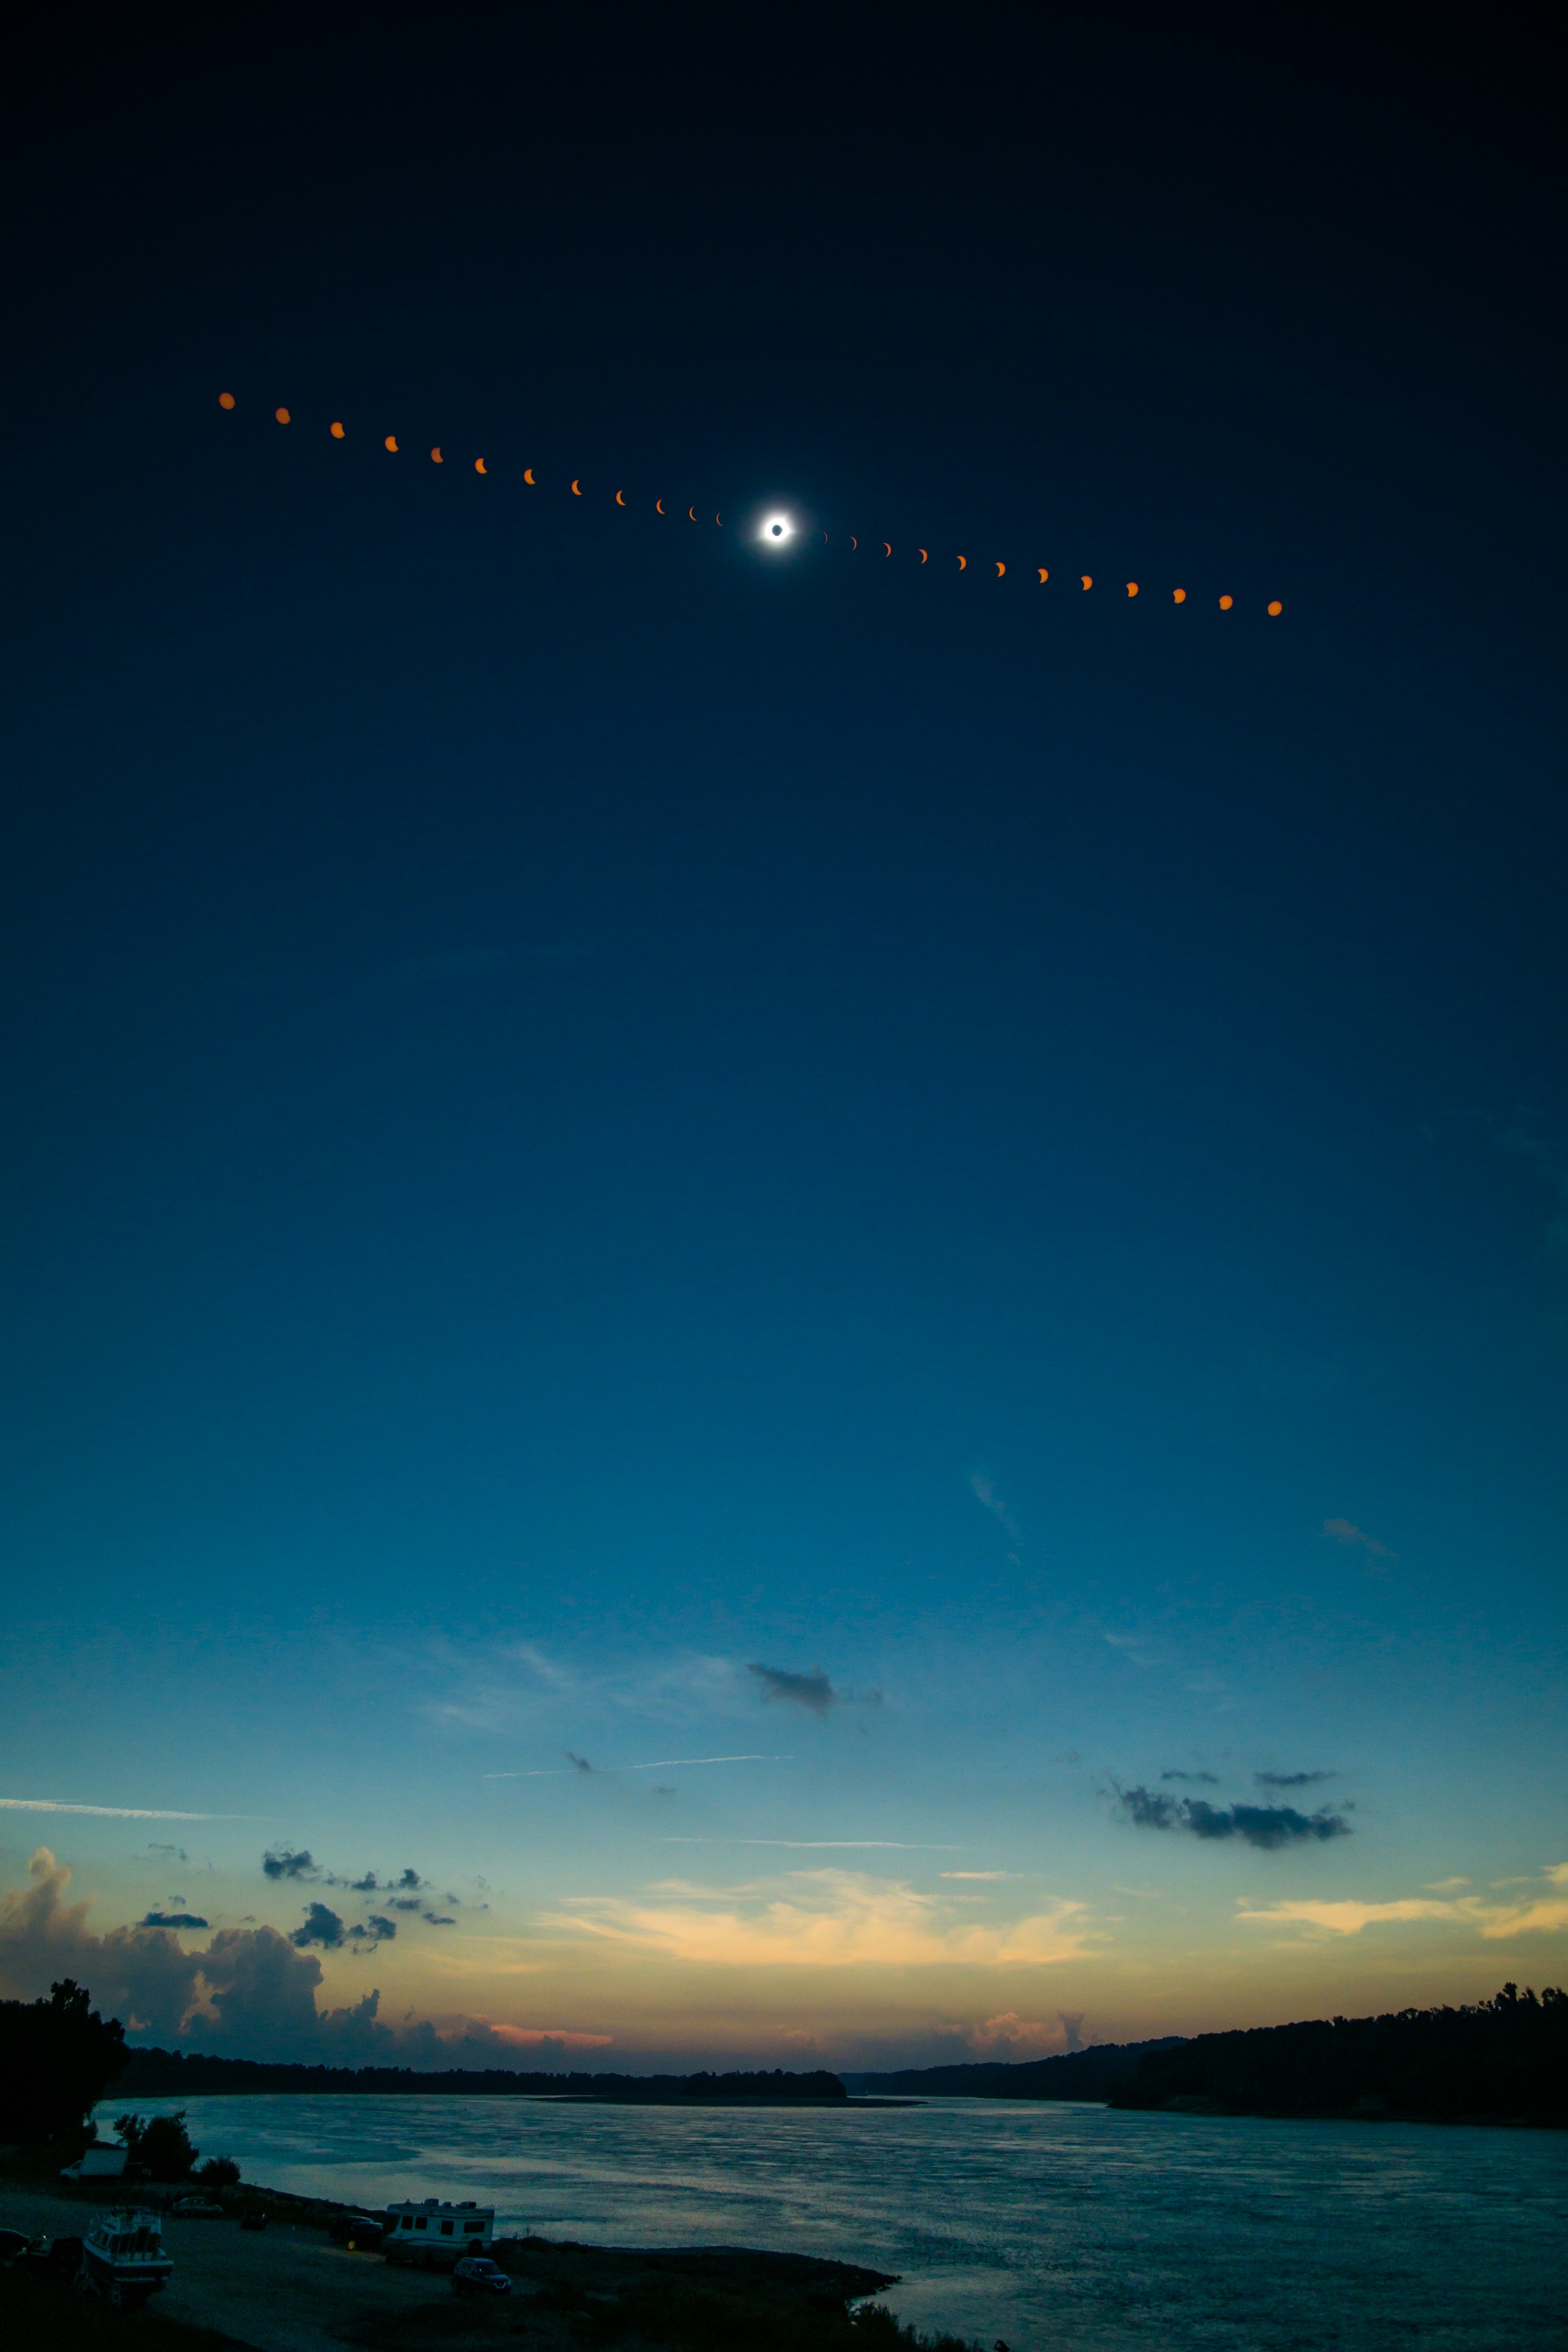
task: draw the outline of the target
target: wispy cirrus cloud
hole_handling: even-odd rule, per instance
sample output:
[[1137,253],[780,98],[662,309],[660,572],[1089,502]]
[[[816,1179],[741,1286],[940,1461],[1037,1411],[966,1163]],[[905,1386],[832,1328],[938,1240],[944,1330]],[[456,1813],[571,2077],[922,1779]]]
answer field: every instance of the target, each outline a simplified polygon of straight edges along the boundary
[[971,1474],[970,1486],[978,1501],[998,1522],[1015,1547],[1021,1547],[1023,1540],[1019,1528],[996,1490],[995,1482],[989,1474],[981,1469]]
[[572,1759],[568,1766],[491,1773],[479,1776],[487,1781],[537,1777],[571,1777],[585,1771],[599,1775],[726,1765],[759,1761],[793,1761],[788,1754],[756,1752],[661,1759],[637,1763],[595,1766],[567,1751]]
[[1346,1549],[1360,1549],[1368,1561],[1390,1566],[1397,1562],[1398,1555],[1375,1538],[1343,1517],[1331,1517],[1323,1522],[1322,1534]]
[[817,1665],[804,1673],[773,1666],[761,1663],[751,1663],[746,1670],[763,1683],[763,1699],[795,1705],[820,1717],[844,1703],[844,1696],[834,1689],[825,1670]]
[[210,1813],[151,1808],[110,1806],[60,1800],[0,1797],[0,1810],[44,1812],[136,1820],[203,1821],[243,1819],[247,1817],[237,1815],[215,1815]]
[[694,1965],[726,1967],[1046,1966],[1079,1957],[1094,1938],[1085,1905],[1067,1900],[1007,1926],[983,1926],[952,1916],[941,1899],[918,1893],[906,1884],[840,1869],[826,1868],[736,1887],[709,1889],[679,1882],[649,1887],[643,1901],[607,1897],[579,1897],[542,1924]]

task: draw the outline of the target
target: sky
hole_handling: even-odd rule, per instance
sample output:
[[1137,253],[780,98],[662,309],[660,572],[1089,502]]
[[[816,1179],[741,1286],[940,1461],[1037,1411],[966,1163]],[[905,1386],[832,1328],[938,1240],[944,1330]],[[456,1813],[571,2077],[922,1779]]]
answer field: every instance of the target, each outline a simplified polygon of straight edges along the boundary
[[32,56],[8,137],[4,903],[5,1154],[0,1994],[30,1999],[69,1972],[142,2041],[247,2056],[553,2065],[908,2065],[1481,1997],[1568,1968],[1568,1837],[1562,1749],[1568,1188],[1561,681],[1561,322],[1542,294],[1552,184],[1533,16],[1467,30],[1095,10],[524,16],[353,9],[60,26]]

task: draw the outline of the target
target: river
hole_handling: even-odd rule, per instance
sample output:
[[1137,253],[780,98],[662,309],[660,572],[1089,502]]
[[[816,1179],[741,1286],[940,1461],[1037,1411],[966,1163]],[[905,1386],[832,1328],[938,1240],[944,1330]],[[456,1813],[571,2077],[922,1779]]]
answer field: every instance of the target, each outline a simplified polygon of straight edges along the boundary
[[[1306,2122],[1112,2112],[1100,2106],[970,2100],[838,2110],[589,2106],[489,2098],[238,2095],[137,2101],[138,2113],[184,2111],[205,2155],[231,2154],[256,2183],[376,2207],[401,2197],[472,2198],[498,2208],[498,2230],[621,2245],[731,2244],[824,2255],[900,2273],[886,2300],[903,2320],[1023,2352],[1528,2352],[1568,2347],[1568,2135],[1500,2128]],[[104,2137],[121,2102],[98,2110]]]

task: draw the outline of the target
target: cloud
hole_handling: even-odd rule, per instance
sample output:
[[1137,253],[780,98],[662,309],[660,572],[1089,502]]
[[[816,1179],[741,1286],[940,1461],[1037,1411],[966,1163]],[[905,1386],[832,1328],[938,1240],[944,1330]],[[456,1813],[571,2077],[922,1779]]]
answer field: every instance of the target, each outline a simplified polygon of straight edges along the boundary
[[423,1908],[421,1899],[416,1895],[411,1897],[392,1897],[390,1907],[398,1911],[407,1913],[417,1913]]
[[397,1929],[395,1922],[381,1915],[371,1915],[364,1923],[355,1925],[349,1932],[350,1939],[364,1944],[379,1943],[395,1938]]
[[1411,1897],[1374,1904],[1356,1900],[1287,1902],[1259,1908],[1243,1907],[1237,1916],[1247,1925],[1301,1925],[1342,1936],[1358,1935],[1369,1927],[1441,1919],[1469,1927],[1487,1940],[1507,1939],[1526,1933],[1556,1933],[1568,1927],[1568,1863],[1543,1866],[1540,1874],[1554,1891],[1550,1895],[1539,1891],[1511,1902],[1495,1903],[1479,1896],[1458,1896],[1447,1899]]
[[368,1872],[361,1879],[352,1882],[350,1891],[365,1893],[376,1891],[378,1883],[374,1872]]
[[1218,1785],[1218,1776],[1205,1770],[1191,1771],[1172,1769],[1162,1771],[1160,1778],[1164,1782],[1174,1781]]
[[1237,1803],[1219,1809],[1200,1799],[1173,1799],[1140,1787],[1117,1792],[1121,1809],[1137,1826],[1163,1831],[1184,1830],[1206,1842],[1237,1838],[1260,1850],[1272,1851],[1291,1843],[1330,1840],[1352,1833],[1342,1816],[1325,1808],[1309,1817],[1288,1806],[1262,1807]]
[[210,1924],[205,1918],[184,1912],[168,1912],[153,1910],[149,1912],[139,1924],[143,1927],[173,1929],[206,1930]]
[[345,1939],[344,1924],[341,1916],[321,1902],[311,1902],[307,1907],[304,1924],[291,1934],[288,1940],[297,1948],[303,1949],[314,1943],[331,1950],[341,1947]]
[[395,1883],[399,1889],[411,1893],[425,1888],[428,1884],[416,1870],[410,1867],[405,1869]]
[[273,1881],[309,1879],[316,1877],[320,1874],[309,1850],[293,1851],[284,1848],[268,1849],[263,1858],[262,1867],[266,1875]]
[[983,1471],[975,1471],[969,1479],[972,1490],[983,1507],[995,1517],[1015,1545],[1021,1545],[1023,1540],[1019,1528],[996,1492],[993,1479]]
[[[65,1975],[89,1986],[96,2008],[122,2021],[131,2034],[163,2043],[259,2058],[347,2064],[373,2062],[437,2066],[510,2063],[511,2043],[487,2021],[465,2015],[385,2026],[377,2018],[379,1993],[373,1990],[347,2007],[317,2009],[317,1994],[323,1982],[322,1960],[269,1926],[250,1925],[216,1930],[205,1948],[186,1949],[170,1929],[137,1924],[98,1934],[89,1927],[90,1900],[68,1900],[72,1873],[41,1847],[29,1864],[27,1886],[0,1891],[0,1999],[35,2000]],[[343,1937],[343,1960],[386,1939],[395,1923],[373,1918],[363,1932]]]
[[1322,1534],[1346,1548],[1362,1548],[1367,1559],[1392,1565],[1397,1561],[1398,1555],[1374,1538],[1342,1517],[1328,1518],[1323,1522]]
[[964,2039],[977,2056],[1000,2055],[1016,2060],[1071,2053],[1085,2047],[1081,2033],[1085,2012],[1057,2012],[1057,2021],[1022,2020],[1016,2011],[1006,2011],[967,2029]]
[[535,2050],[542,2046],[552,2047],[564,2051],[604,2048],[612,2045],[614,2036],[558,2029],[524,2028],[502,2024],[490,2027],[489,2031],[504,2042],[515,2048]]
[[426,1923],[435,1926],[448,1926],[458,1924],[455,1918],[449,1916],[437,1914],[429,1910],[426,1910],[421,1913],[421,1916]]
[[573,1771],[589,1771],[600,1774],[721,1765],[764,1760],[794,1761],[790,1755],[773,1753],[751,1753],[663,1759],[606,1767],[595,1767],[566,1751],[571,1759],[572,1770],[554,1768],[490,1773],[479,1776],[488,1781],[530,1777],[572,1777]]
[[822,1717],[832,1707],[843,1703],[841,1695],[834,1691],[825,1670],[816,1665],[806,1675],[755,1663],[751,1663],[747,1671],[763,1680],[764,1701],[784,1701],[799,1706]]
[[607,1897],[580,1898],[543,1924],[667,1957],[684,1965],[724,1967],[791,1966],[827,1967],[1044,1966],[1081,1956],[1092,1933],[1082,1904],[1067,1900],[1009,1925],[992,1927],[951,1917],[942,1899],[918,1893],[907,1885],[833,1867],[730,1889],[710,1889],[681,1883],[649,1889],[643,1902]]
[[58,1800],[0,1797],[0,1809],[136,1820],[206,1821],[244,1817],[158,1809],[107,1806]]
[[1337,1772],[1331,1770],[1303,1770],[1290,1773],[1262,1771],[1256,1772],[1253,1777],[1257,1785],[1279,1789],[1301,1788],[1315,1785],[1342,1777]]
[[1011,1879],[1021,1874],[1001,1870],[969,1871],[965,1870],[942,1871],[939,1875],[945,1880],[987,1882],[1002,1881]]
[[152,1843],[148,1845],[147,1852],[173,1860],[176,1860],[183,1864],[188,1864],[189,1857],[185,1848],[173,1844]]

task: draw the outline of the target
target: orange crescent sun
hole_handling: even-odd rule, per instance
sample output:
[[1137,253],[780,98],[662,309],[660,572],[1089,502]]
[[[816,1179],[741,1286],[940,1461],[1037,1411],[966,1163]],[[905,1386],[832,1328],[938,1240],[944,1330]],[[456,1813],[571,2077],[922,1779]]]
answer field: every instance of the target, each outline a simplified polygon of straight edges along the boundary
[[850,540],[850,543],[852,550],[858,550],[858,539],[851,534]]
[[524,468],[523,480],[530,486],[537,486],[531,467]]
[[438,465],[444,462],[441,450],[438,446],[431,448],[431,460]]
[[475,470],[481,475],[485,475],[487,471],[486,462],[480,457],[475,461]]
[[389,435],[385,436],[384,446],[388,451],[395,454],[398,450],[398,446],[395,435]]
[[995,567],[998,578],[1004,576],[1007,566],[1003,562],[997,560]]
[[928,562],[928,551],[922,548],[919,550],[920,559],[922,563]]
[[689,508],[689,516],[694,522],[696,519],[695,514],[694,506]]
[[619,490],[616,494],[616,502],[624,507],[626,503],[623,493]]
[[1086,592],[1092,587],[1092,579],[1090,575],[1081,575],[1081,585]]
[[1042,585],[1048,580],[1048,571],[1043,567],[1038,567],[1039,579]]
[[582,496],[579,480],[574,478],[572,483],[571,488],[573,495]]
[[890,543],[884,542],[885,556],[890,558],[891,551]]
[[961,569],[966,568],[966,558],[961,554],[956,559]]

